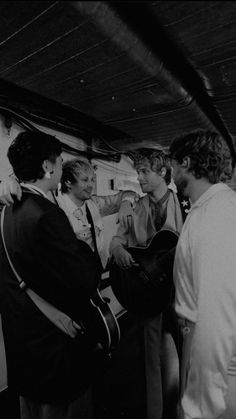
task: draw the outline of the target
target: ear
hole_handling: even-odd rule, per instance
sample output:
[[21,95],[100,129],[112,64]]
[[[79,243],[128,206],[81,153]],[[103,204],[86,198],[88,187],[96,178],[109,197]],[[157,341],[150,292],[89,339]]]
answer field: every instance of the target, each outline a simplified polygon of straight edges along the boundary
[[65,184],[69,190],[71,186],[71,182],[69,180],[65,182]]
[[164,178],[167,172],[166,168],[163,167],[161,170],[161,176]]
[[48,173],[52,174],[54,170],[53,169],[53,163],[48,160],[44,160],[43,165],[42,163],[42,167],[45,173]]
[[184,157],[181,165],[183,165],[181,166],[187,169],[190,167],[190,159],[187,155],[186,157]]

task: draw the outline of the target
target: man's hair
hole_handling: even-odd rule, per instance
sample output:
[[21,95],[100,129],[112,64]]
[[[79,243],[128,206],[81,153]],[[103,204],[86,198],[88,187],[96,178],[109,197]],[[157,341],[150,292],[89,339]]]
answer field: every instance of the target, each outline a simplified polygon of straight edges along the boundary
[[233,161],[229,146],[223,138],[218,133],[201,130],[189,133],[178,138],[173,141],[170,147],[170,155],[171,159],[175,159],[178,163],[182,164],[184,157],[190,157],[190,165],[189,170],[194,175],[196,179],[205,178],[212,184],[218,183],[220,181],[224,182],[232,177],[233,169]]
[[82,173],[90,171],[94,172],[92,165],[88,162],[84,160],[76,158],[77,159],[70,160],[64,163],[63,165],[61,181],[61,192],[64,193],[68,192],[69,188],[68,189],[67,182],[69,181],[72,185],[76,183],[78,179],[77,179],[80,175]]
[[7,155],[11,165],[12,165],[14,172],[19,181],[35,181],[44,177],[45,173],[42,167],[44,160],[48,160],[55,164],[56,159],[61,153],[62,149],[60,141],[55,138],[55,137],[40,131],[26,131],[18,134],[9,147]]
[[164,178],[168,185],[171,181],[171,165],[170,160],[168,154],[161,150],[148,148],[139,148],[141,149],[137,149],[135,153],[133,153],[134,167],[136,170],[140,164],[142,164],[149,163],[152,170],[158,174],[160,174],[162,168],[166,168],[166,174]]

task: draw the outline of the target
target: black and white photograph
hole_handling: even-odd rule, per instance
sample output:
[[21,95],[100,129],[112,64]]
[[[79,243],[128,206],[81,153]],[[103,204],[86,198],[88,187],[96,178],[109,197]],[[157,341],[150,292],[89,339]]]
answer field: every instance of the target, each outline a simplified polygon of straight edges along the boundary
[[236,35],[236,1],[33,1],[0,1],[0,419],[236,419]]

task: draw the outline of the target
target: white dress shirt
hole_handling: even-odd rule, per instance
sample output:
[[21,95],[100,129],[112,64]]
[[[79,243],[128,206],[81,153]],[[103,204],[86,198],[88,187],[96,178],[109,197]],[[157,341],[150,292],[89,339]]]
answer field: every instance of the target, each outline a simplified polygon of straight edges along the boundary
[[[86,204],[91,214],[93,220],[96,238],[97,249],[103,266],[105,268],[109,256],[106,249],[104,241],[104,224],[102,220],[102,217],[113,214],[118,212],[122,201],[127,200],[131,200],[134,202],[138,195],[132,191],[121,191],[114,195],[100,196],[92,195],[91,199],[86,200]],[[85,204],[79,209],[78,208],[66,193],[62,194],[59,192],[57,197],[57,201],[59,205],[65,212],[78,239],[84,240],[94,251],[94,245],[90,225],[87,219]],[[79,218],[75,217],[75,210],[77,214],[81,210],[81,217]]]
[[[91,226],[88,221],[87,218],[85,203],[79,207],[75,204],[67,194],[62,194],[58,201],[61,208],[63,209],[67,216],[75,233],[77,238],[84,241],[94,250],[94,245],[91,232]],[[97,231],[96,237],[99,233]],[[102,225],[101,228],[102,231]]]
[[190,352],[189,365],[186,386],[183,396],[182,403],[184,414],[184,419],[219,419],[226,409],[226,394],[228,387],[228,373],[234,369],[235,365],[236,343],[236,194],[226,185],[219,183],[212,186],[193,204],[184,224],[177,246],[174,268],[174,278],[176,290],[175,308],[179,316],[189,320],[195,324]]

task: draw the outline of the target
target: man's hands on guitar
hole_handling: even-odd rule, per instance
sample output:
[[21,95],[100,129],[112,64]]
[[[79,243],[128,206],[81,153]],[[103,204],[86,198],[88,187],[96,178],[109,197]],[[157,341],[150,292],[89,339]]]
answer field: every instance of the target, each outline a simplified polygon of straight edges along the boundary
[[8,206],[13,203],[13,199],[12,195],[16,196],[18,200],[20,200],[22,195],[22,192],[21,187],[17,180],[10,176],[7,180],[3,181],[0,185],[0,200],[3,204]]
[[126,269],[130,268],[134,266],[138,266],[138,265],[132,257],[131,254],[122,247],[121,246],[114,249],[113,254],[116,264],[122,269]]

